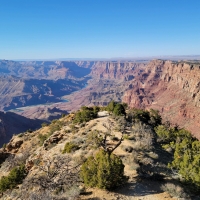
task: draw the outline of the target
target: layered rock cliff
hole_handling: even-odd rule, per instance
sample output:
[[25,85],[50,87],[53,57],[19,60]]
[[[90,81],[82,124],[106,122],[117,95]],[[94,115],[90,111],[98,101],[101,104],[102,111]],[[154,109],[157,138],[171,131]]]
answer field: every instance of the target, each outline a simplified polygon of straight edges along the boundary
[[145,64],[144,63],[128,62],[119,62],[121,61],[115,62],[106,62],[100,61],[102,62],[97,62],[93,65],[91,73],[91,76],[103,79],[114,79],[126,81],[132,80],[136,76],[140,73],[145,66]]
[[152,108],[157,109],[162,113],[163,119],[169,121],[174,124],[177,124],[181,127],[187,128],[189,130],[200,140],[200,72],[200,63],[196,62],[177,62],[157,60],[152,60],[147,66],[144,72],[140,76],[136,77],[132,84],[132,88],[125,92],[123,97],[123,101],[127,103],[132,107]]

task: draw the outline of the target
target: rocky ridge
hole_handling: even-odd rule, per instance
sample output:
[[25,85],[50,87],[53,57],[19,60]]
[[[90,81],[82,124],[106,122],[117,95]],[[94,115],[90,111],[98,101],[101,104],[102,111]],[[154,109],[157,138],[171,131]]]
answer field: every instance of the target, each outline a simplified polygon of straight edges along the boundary
[[[37,183],[32,180],[46,180],[44,179],[37,179],[37,177],[46,177],[49,171],[42,171],[42,169],[46,169],[50,166],[54,169],[59,161],[60,156],[65,166],[68,164],[68,159],[70,158],[75,162],[94,154],[100,149],[94,148],[96,143],[90,141],[92,134],[97,133],[103,134],[108,132],[113,133],[107,139],[107,144],[111,147],[115,146],[117,142],[117,138],[121,138],[122,134],[118,129],[121,120],[117,121],[109,116],[107,114],[83,124],[73,124],[74,114],[71,114],[58,120],[54,121],[49,125],[30,133],[22,133],[13,137],[10,141],[4,148],[0,149],[0,160],[1,164],[0,169],[0,178],[3,176],[7,176],[14,164],[24,163],[27,171],[27,175],[23,182],[15,188],[7,191],[1,194],[3,199],[30,199],[35,196],[39,198],[45,198],[41,195],[44,195],[47,199],[49,194],[53,195],[54,198],[59,199],[68,199],[72,195],[79,196],[80,191],[77,187],[76,190],[77,194],[68,192],[63,193],[45,193],[41,187],[42,182]],[[136,170],[139,166],[135,159],[144,160],[144,162],[151,157],[160,156],[153,152],[154,146],[147,147],[152,151],[145,158],[145,154],[140,152],[147,148],[143,142],[145,141],[141,140],[140,144],[134,141],[126,139],[122,141],[122,144],[113,152],[122,158],[125,166],[125,174],[130,177],[127,184],[112,191],[108,191],[89,188],[85,189],[81,182],[79,183],[84,192],[79,197],[79,199],[98,198],[102,197],[109,200],[125,199],[131,199],[135,200],[141,198],[150,200],[157,199],[162,200],[166,199],[174,200],[178,198],[171,198],[169,194],[161,189],[161,185],[166,182],[158,182],[151,180],[146,180],[142,181],[137,178],[138,175]],[[65,144],[70,142],[79,146],[74,152],[62,154]],[[132,134],[130,127],[126,127],[127,134]],[[55,173],[50,182],[56,180],[57,174]],[[53,134],[43,140],[42,139],[50,132]],[[109,123],[112,123],[112,132],[109,128]],[[55,129],[58,125],[60,129]],[[138,156],[135,155],[137,151]],[[47,166],[43,165],[46,163]],[[58,160],[53,160],[55,158]],[[53,199],[52,197],[48,199]]]

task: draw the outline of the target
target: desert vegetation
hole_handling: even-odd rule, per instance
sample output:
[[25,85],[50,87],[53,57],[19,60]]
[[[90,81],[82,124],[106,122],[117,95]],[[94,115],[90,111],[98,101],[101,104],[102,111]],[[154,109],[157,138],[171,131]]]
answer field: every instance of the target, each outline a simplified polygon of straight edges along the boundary
[[107,104],[106,110],[116,116],[124,115],[126,114],[125,109],[127,106],[128,105],[124,104],[118,103],[112,100],[108,105]]
[[128,177],[124,176],[124,166],[121,159],[117,156],[113,154],[109,154],[109,153],[103,150],[100,150],[94,157],[92,156],[88,158],[87,159],[84,163],[81,168],[81,177],[84,182],[86,186],[94,187],[98,187],[104,189],[109,189],[114,188],[126,182]]
[[22,165],[14,167],[9,173],[8,176],[5,176],[0,179],[0,192],[3,192],[9,189],[12,189],[16,187],[17,185],[22,183],[24,178],[25,178],[26,174],[25,164],[24,166],[22,163]]
[[80,123],[87,122],[97,117],[97,114],[99,110],[98,107],[89,107],[83,106],[80,108],[82,109],[77,112],[76,113],[74,119],[74,123]]
[[190,134],[187,130],[175,128],[168,127],[164,125],[160,125],[162,126],[158,126],[155,130],[158,136],[158,137],[161,141],[163,148],[172,152],[173,152],[173,161],[167,165],[172,169],[173,173],[178,174],[184,183],[191,185],[193,189],[198,190],[200,189],[200,162],[199,164],[200,157],[199,153],[200,149],[200,142]]
[[[2,193],[2,197],[13,197],[20,198],[24,195],[28,199],[75,199],[79,195],[81,199],[92,188],[97,188],[109,190],[118,190],[136,182],[154,181],[158,181],[160,187],[160,191],[165,191],[172,196],[189,199],[193,196],[197,196],[200,189],[199,158],[200,142],[190,134],[187,130],[181,129],[177,126],[173,126],[167,122],[163,123],[158,111],[154,110],[128,109],[125,105],[112,101],[105,108],[83,106],[79,111],[63,117],[58,120],[53,120],[49,125],[45,124],[42,128],[36,131],[21,134],[20,136],[14,136],[11,142],[7,144],[1,149],[3,153],[9,154],[1,164],[0,171],[5,173],[0,178],[0,190]],[[98,118],[98,112],[105,109],[111,115]]]

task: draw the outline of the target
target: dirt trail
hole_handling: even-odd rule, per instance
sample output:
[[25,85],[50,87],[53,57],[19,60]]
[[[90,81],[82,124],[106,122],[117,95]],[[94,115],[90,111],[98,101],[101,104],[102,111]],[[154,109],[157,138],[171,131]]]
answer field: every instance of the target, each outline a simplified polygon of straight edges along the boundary
[[[85,195],[81,195],[81,199],[88,200],[142,200],[177,200],[177,198],[171,198],[169,194],[165,192],[163,192],[160,188],[162,184],[161,182],[150,180],[139,180],[139,181],[136,179],[137,175],[136,170],[130,170],[128,165],[125,164],[125,175],[129,176],[129,180],[127,184],[120,188],[113,191],[108,191],[97,189],[88,188]],[[99,118],[88,123],[91,126],[93,123],[98,122],[92,129],[96,129],[105,131],[105,127],[102,125],[108,123],[108,116],[103,116]],[[124,151],[120,148],[117,148],[114,152],[116,155],[125,156],[129,153]],[[127,147],[131,143],[127,140],[123,140],[121,145],[126,145]],[[117,132],[114,131],[115,135],[119,138],[121,137],[121,133]]]
[[105,200],[177,200],[177,198],[171,198],[170,195],[165,192],[160,191],[159,186],[159,184],[153,181],[145,181],[143,182],[130,182],[124,186],[125,187],[119,189],[112,192],[104,191],[106,190],[94,189],[88,189],[87,191],[87,195],[83,195],[82,194],[81,199]]

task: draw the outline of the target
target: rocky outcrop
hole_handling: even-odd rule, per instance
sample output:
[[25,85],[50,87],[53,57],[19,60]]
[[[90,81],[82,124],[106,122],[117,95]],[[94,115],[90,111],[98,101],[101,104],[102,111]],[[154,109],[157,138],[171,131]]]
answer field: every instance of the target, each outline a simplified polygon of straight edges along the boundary
[[9,158],[7,157],[11,154],[6,152],[5,151],[4,149],[0,149],[0,164],[5,161],[6,158]]
[[43,146],[44,149],[47,150],[48,146],[54,144],[56,144],[63,138],[64,134],[59,132],[55,132],[55,133],[48,138],[48,139],[44,141]]
[[171,122],[187,129],[191,131],[196,137],[200,139],[200,130],[199,132],[200,124],[200,63],[184,62],[177,62],[158,60],[152,60],[147,66],[144,72],[139,76],[132,82],[132,88],[126,91],[123,97],[123,101],[127,103],[132,107],[151,108],[158,109],[163,117],[163,119]]
[[19,138],[14,138],[16,139],[11,139],[9,143],[6,145],[5,150],[9,152],[16,153],[22,144],[23,144],[23,140]]

